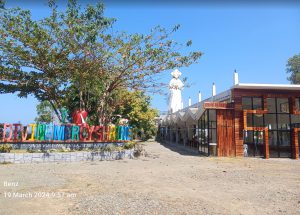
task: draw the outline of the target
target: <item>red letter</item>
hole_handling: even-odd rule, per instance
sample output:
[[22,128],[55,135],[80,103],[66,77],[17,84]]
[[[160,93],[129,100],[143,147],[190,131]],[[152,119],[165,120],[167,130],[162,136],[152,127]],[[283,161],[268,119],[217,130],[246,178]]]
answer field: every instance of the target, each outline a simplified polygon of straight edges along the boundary
[[91,140],[92,138],[92,136],[94,129],[95,126],[91,126],[88,130],[89,134],[89,136],[88,140]]
[[13,137],[14,140],[17,140],[18,136],[18,129],[20,126],[20,134],[21,132],[21,124],[13,124],[14,128]]
[[[83,140],[84,141],[88,139],[89,135],[89,127],[87,124],[82,124],[80,127],[80,140]],[[83,137],[83,135],[82,135],[84,130],[85,128],[87,135],[88,133],[88,136]]]
[[[3,141],[7,141],[11,140],[13,132],[12,125],[10,124],[4,124],[3,133]],[[8,127],[10,129],[9,134],[9,135],[6,139],[6,131]]]
[[28,126],[25,126],[25,130],[22,128],[24,128],[22,125],[21,128],[21,140],[24,141],[27,139],[28,131]]

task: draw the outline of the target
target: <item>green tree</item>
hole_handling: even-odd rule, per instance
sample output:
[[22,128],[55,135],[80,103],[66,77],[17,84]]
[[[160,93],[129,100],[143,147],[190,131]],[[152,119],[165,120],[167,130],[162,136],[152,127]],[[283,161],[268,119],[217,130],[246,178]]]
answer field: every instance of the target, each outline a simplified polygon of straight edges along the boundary
[[30,11],[19,8],[5,9],[0,9],[0,34],[1,38],[0,45],[0,93],[18,93],[18,97],[26,97],[31,93],[40,101],[49,101],[58,117],[61,118],[61,114],[59,110],[64,104],[64,100],[71,86],[75,85],[80,91],[80,97],[83,91],[92,79],[87,79],[89,73],[99,70],[99,63],[90,57],[89,51],[96,40],[96,35],[100,34],[114,21],[103,17],[103,4],[99,3],[95,6],[87,6],[84,11],[79,12],[80,8],[76,1],[70,0],[67,7],[66,11],[58,13],[57,6],[54,1],[49,1],[49,6],[51,10],[51,15],[38,21],[32,20]]
[[94,6],[90,5],[83,9],[75,0],[69,0],[68,5],[65,11],[58,10],[55,1],[49,0],[51,15],[38,21],[32,20],[30,11],[19,8],[7,9],[0,9],[0,35],[2,39],[0,43],[0,93],[17,93],[21,97],[25,97],[32,93],[39,101],[49,101],[57,115],[61,119],[60,107],[68,106],[70,101],[77,102],[78,107],[89,110],[96,107],[96,116],[99,123],[104,124],[109,122],[112,114],[115,99],[120,89],[137,90],[150,90],[156,92],[161,90],[163,85],[159,79],[161,73],[170,69],[190,66],[200,58],[201,52],[196,51],[183,55],[180,50],[191,45],[191,40],[184,44],[178,43],[170,38],[179,28],[179,24],[170,30],[158,26],[148,34],[128,34],[124,32],[113,32],[111,27],[115,20],[104,17],[104,7],[102,3],[98,3]]
[[36,106],[37,115],[39,115],[35,118],[35,122],[42,122],[49,123],[53,121],[53,113],[54,111],[49,101],[44,101],[40,103]]
[[129,124],[132,126],[133,134],[136,138],[136,136],[144,140],[148,139],[154,136],[156,132],[155,117],[159,116],[158,115],[158,109],[151,108],[150,104],[151,98],[141,91],[129,91],[125,90],[120,92],[118,96],[120,102],[116,106],[114,113],[114,115],[118,115],[129,120]]
[[4,9],[5,5],[5,0],[0,0],[0,8],[3,9]]
[[300,84],[300,54],[298,54],[288,59],[288,62],[286,66],[286,71],[289,75],[288,80],[293,84]]

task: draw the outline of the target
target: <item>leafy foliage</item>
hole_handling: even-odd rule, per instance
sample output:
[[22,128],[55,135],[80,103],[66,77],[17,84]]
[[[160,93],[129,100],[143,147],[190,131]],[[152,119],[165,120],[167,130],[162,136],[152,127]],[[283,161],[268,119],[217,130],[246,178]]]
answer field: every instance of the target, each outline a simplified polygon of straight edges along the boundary
[[288,59],[288,62],[286,66],[286,70],[289,75],[288,80],[293,84],[300,84],[300,54],[298,54]]
[[9,144],[1,144],[0,147],[0,153],[8,153],[12,150],[12,146]]
[[5,5],[5,0],[0,0],[0,9],[4,9]]
[[96,41],[96,35],[99,34],[114,21],[103,17],[103,4],[98,3],[95,7],[89,5],[83,12],[79,12],[80,8],[75,1],[69,1],[67,9],[65,13],[57,11],[57,6],[54,1],[49,1],[49,6],[52,11],[51,16],[38,21],[32,20],[30,11],[19,8],[0,10],[1,25],[0,30],[0,36],[4,39],[0,41],[0,93],[13,93],[18,92],[18,96],[23,97],[32,94],[40,101],[48,100],[52,105],[58,116],[60,116],[59,109],[57,109],[63,105],[63,101],[70,85],[75,85],[81,89],[82,87],[83,76],[87,76],[87,72],[96,71],[94,66],[99,64],[88,56],[88,51]]
[[44,101],[40,103],[36,106],[36,108],[38,116],[39,117],[35,118],[35,122],[42,122],[49,123],[53,121],[52,115],[53,117],[53,112],[54,112],[52,107],[49,101]]
[[61,121],[61,107],[66,106],[72,107],[76,106],[95,114],[95,119],[101,124],[109,123],[114,109],[114,105],[121,89],[159,92],[164,85],[159,79],[161,73],[167,70],[175,68],[186,67],[197,61],[203,53],[197,51],[182,55],[179,50],[191,46],[192,42],[188,41],[185,45],[176,42],[170,38],[179,28],[177,24],[171,31],[158,26],[151,30],[149,34],[128,34],[124,32],[115,32],[111,27],[116,20],[104,17],[104,5],[100,2],[94,5],[89,5],[83,8],[74,0],[69,0],[65,11],[58,10],[58,6],[55,1],[49,0],[50,16],[37,21],[31,18],[31,12],[20,8],[0,9],[0,35],[2,39],[0,43],[0,93],[18,93],[18,97],[25,97],[32,94],[40,101],[48,101]]
[[123,147],[123,148],[127,150],[130,149],[134,148],[137,143],[138,142],[132,141],[125,143]]
[[156,131],[156,128],[154,120],[158,115],[158,111],[155,109],[150,107],[150,97],[145,95],[142,91],[134,91],[130,92],[124,91],[118,96],[122,98],[123,102],[116,107],[115,114],[118,114],[125,118],[129,119],[129,123],[133,128],[133,135],[140,138],[144,140],[148,139],[155,135]]

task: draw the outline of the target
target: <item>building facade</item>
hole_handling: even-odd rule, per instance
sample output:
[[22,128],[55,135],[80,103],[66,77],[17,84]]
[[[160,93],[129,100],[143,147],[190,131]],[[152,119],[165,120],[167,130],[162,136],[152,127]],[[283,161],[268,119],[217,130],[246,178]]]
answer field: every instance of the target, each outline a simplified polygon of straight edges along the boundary
[[158,140],[185,145],[184,146],[198,150],[202,154],[209,156],[249,156],[269,158],[276,158],[280,157],[299,159],[299,153],[300,107],[300,85],[251,84],[247,84],[235,83],[235,85],[225,92],[215,95],[205,100],[196,103],[169,115],[162,116],[159,126]]

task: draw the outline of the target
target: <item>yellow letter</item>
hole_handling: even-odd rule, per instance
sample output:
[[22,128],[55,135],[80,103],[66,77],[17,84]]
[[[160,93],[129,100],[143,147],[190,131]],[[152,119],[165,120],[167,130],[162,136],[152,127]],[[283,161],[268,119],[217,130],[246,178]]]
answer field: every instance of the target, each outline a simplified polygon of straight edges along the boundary
[[29,124],[30,127],[31,125],[31,136],[29,140],[34,140],[35,129],[37,125],[35,124]]

